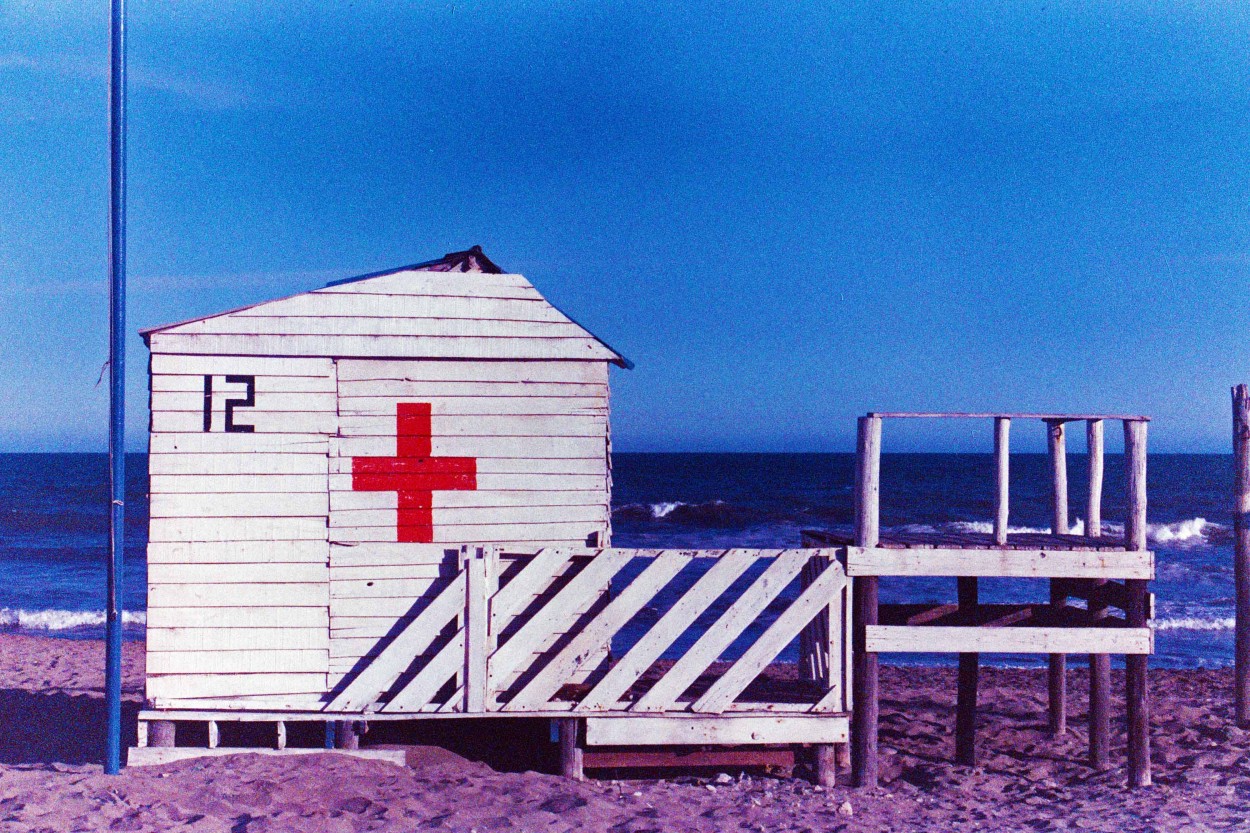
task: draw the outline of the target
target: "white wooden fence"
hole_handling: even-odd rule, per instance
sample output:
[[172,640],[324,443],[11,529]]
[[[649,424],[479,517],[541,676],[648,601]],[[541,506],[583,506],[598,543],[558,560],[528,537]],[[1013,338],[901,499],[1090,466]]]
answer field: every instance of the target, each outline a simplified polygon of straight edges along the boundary
[[[329,695],[324,713],[369,715],[502,714],[579,717],[612,716],[829,716],[849,711],[849,614],[846,573],[831,549],[761,550],[508,549],[465,547],[455,577],[402,627],[381,641]],[[792,644],[798,645],[799,678],[771,686],[760,675]],[[794,743],[793,737],[760,738],[754,742]],[[793,733],[798,723],[791,720],[784,734]]]

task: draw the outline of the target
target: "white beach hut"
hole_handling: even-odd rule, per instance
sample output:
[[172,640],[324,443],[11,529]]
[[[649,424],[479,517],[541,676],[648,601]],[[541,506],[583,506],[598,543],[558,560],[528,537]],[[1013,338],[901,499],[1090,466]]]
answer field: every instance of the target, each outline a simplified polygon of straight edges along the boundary
[[551,305],[522,275],[505,274],[476,247],[435,261],[330,284],[316,291],[142,332],[151,351],[150,526],[148,557],[147,699],[154,708],[300,708],[316,702],[395,629],[456,568],[462,542],[603,547],[609,545],[611,489],[608,366],[628,361]]

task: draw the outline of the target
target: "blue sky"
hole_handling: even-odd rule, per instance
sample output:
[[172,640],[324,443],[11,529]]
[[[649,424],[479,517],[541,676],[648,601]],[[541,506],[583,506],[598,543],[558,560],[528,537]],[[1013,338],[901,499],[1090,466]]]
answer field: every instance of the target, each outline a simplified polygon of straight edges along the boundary
[[[1226,451],[1230,384],[1250,380],[1250,16],[1242,3],[416,3],[131,2],[130,329],[198,316],[479,244],[507,269],[524,273],[555,303],[638,364],[613,376],[615,444],[622,450],[850,450],[855,415],[871,409],[1088,410],[1151,413],[1156,451]],[[108,392],[95,383],[106,354],[107,5],[24,0],[0,3],[0,450],[103,450]],[[913,427],[887,437],[887,448],[988,449],[988,425]],[[144,446],[146,350],[131,336],[129,429],[133,447]],[[1041,448],[1041,429],[1019,431],[1022,447]]]

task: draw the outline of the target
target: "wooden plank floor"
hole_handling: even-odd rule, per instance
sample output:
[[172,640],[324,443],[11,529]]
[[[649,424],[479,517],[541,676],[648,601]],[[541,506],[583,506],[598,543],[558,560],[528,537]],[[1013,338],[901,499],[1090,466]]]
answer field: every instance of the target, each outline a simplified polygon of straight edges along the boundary
[[[929,531],[921,532],[907,532],[891,531],[881,533],[878,547],[889,549],[997,549],[1020,550],[1083,551],[1125,551],[1124,541],[1115,537],[1092,537],[1072,534],[1060,535],[1045,533],[1009,533],[1006,545],[996,545],[991,534],[971,532],[964,533]],[[854,534],[818,530],[803,530],[804,542],[818,546],[854,546]]]

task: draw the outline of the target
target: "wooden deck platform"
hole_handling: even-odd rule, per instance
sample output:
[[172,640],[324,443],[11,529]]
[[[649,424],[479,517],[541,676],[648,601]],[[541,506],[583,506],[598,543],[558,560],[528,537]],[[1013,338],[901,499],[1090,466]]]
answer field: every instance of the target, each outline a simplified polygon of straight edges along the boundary
[[[902,531],[890,530],[881,533],[875,547],[887,549],[929,549],[1079,551],[1126,552],[1123,540],[1119,538],[1066,534],[1036,533],[1008,533],[1006,544],[996,544],[991,533],[968,532],[964,533],[932,531]],[[804,530],[802,534],[815,546],[830,547],[853,546],[856,542],[854,534],[822,530]]]

